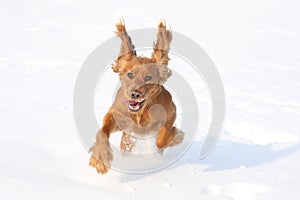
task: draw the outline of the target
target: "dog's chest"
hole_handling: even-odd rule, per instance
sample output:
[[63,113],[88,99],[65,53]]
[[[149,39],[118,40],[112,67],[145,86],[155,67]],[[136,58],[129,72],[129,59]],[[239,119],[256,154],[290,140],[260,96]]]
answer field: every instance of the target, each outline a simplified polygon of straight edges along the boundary
[[120,130],[124,132],[121,140],[121,144],[120,146],[122,151],[128,152],[136,154],[147,154],[151,153],[158,152],[158,149],[156,145],[156,141],[157,135],[163,125],[165,121],[159,119],[158,117],[154,118],[156,121],[149,120],[149,118],[145,117],[144,118],[136,119],[131,116],[124,116],[118,117],[117,124]]
[[121,117],[116,120],[117,125],[121,131],[128,133],[132,133],[134,135],[142,136],[146,135],[150,135],[159,131],[164,123],[163,121],[158,121],[152,122],[146,121],[142,121],[143,123],[138,124],[129,117]]

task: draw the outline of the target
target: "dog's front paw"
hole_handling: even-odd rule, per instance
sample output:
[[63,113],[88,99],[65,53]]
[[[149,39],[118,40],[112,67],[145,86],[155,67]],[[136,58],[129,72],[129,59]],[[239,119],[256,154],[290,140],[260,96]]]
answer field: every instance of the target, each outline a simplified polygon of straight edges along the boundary
[[110,168],[111,167],[109,162],[108,164],[103,162],[92,156],[91,156],[90,160],[89,165],[95,168],[96,168],[97,172],[102,174],[106,174]]
[[184,139],[184,137],[185,133],[181,130],[177,130],[177,132],[175,136],[169,145],[170,147],[173,146],[179,145]]
[[112,149],[111,148],[108,142],[109,141],[103,140],[105,141],[101,141],[95,144],[90,150],[92,153],[90,160],[89,165],[95,168],[96,168],[97,172],[102,174],[106,174],[110,168],[111,167],[111,163],[113,159]]

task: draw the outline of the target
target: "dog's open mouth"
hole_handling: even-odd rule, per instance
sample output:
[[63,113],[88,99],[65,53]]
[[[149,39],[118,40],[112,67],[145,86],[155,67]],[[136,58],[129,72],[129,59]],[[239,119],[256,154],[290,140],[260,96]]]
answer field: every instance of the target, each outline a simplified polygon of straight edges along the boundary
[[139,101],[131,100],[123,99],[123,101],[122,99],[123,103],[127,104],[128,106],[129,111],[134,112],[135,112],[139,111],[142,107],[146,99],[142,100],[143,101]]

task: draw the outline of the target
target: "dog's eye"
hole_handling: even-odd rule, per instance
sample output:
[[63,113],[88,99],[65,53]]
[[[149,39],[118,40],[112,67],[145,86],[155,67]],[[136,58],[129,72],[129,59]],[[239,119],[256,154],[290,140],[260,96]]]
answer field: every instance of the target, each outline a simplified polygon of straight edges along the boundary
[[133,75],[133,73],[127,73],[127,75],[131,80],[134,76]]
[[147,76],[143,79],[146,81],[148,81],[152,79],[152,77],[151,76]]

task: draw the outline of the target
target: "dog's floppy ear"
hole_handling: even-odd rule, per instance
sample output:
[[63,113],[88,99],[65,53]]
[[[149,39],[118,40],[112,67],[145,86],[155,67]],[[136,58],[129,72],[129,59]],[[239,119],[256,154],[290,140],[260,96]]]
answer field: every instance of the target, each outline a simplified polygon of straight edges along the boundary
[[161,20],[158,26],[157,39],[157,40],[153,47],[154,50],[152,54],[151,60],[155,63],[159,65],[159,72],[162,83],[166,81],[171,75],[171,70],[167,67],[169,59],[168,55],[170,47],[170,44],[172,40],[172,32],[166,28],[166,22],[163,20]]
[[136,56],[136,52],[134,49],[134,45],[133,45],[130,37],[127,33],[126,31],[124,19],[120,17],[120,21],[116,24],[116,28],[117,30],[115,32],[122,42],[121,45],[120,52],[117,59],[116,58],[115,63],[113,67],[112,66],[113,71],[118,73],[122,73],[124,70],[125,65],[122,63],[130,61],[132,58]]
[[164,20],[163,21],[161,20],[158,26],[157,39],[157,40],[153,47],[154,51],[151,58],[153,62],[157,64],[168,65],[168,61],[170,60],[168,56],[169,51],[170,47],[170,44],[172,40],[172,32],[166,28],[166,24]]
[[158,66],[158,67],[160,79],[161,84],[162,84],[172,75],[172,71],[165,65],[162,65]]

